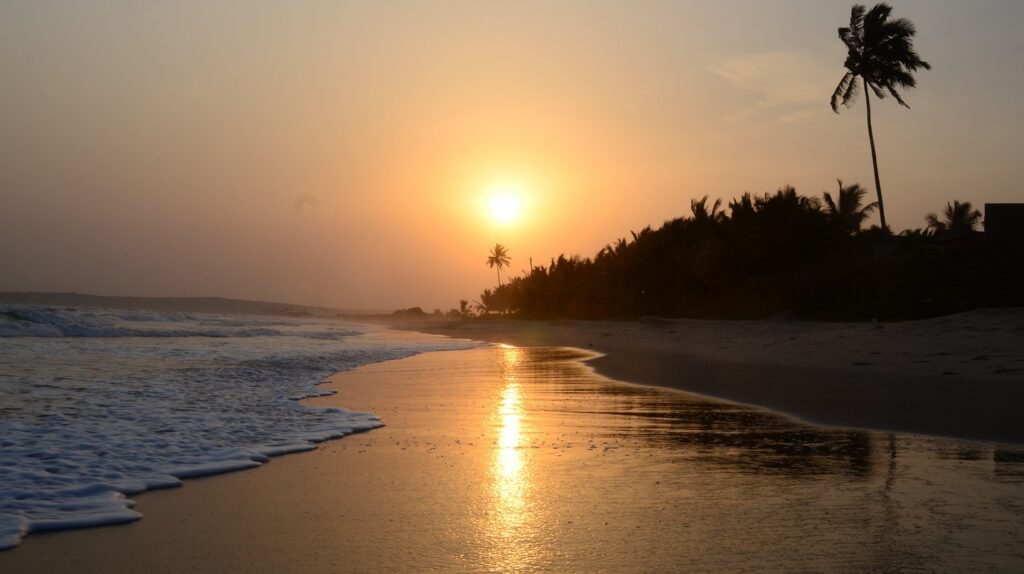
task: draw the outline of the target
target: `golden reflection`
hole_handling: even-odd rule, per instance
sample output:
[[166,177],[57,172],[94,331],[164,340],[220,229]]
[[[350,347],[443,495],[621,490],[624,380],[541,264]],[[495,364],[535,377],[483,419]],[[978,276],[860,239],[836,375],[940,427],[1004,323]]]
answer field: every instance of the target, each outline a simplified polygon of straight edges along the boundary
[[516,371],[522,359],[522,350],[508,345],[502,345],[501,368],[503,386],[498,406],[498,436],[494,467],[495,487],[499,505],[505,505],[505,511],[521,507],[525,481],[523,476],[524,462],[520,449],[523,438],[522,433],[523,410],[521,405],[520,388],[516,378]]
[[530,477],[528,456],[523,449],[525,445],[524,423],[526,416],[523,406],[522,390],[516,378],[516,372],[522,360],[522,351],[514,347],[502,346],[501,367],[502,386],[495,410],[496,447],[492,467],[492,495],[493,507],[489,536],[495,545],[495,566],[502,571],[514,570],[528,552],[523,544],[524,532],[529,525],[531,517],[528,505],[528,492],[530,488]]
[[522,438],[521,426],[522,422],[522,413],[520,405],[519,386],[514,380],[507,383],[503,391],[499,410],[500,424],[495,470],[499,495],[503,499],[508,499],[520,494],[523,486],[521,475],[523,463],[519,449]]
[[[522,357],[522,352],[519,348],[505,344],[500,344],[498,348],[502,349],[501,367],[503,379],[510,377],[515,378],[515,372],[518,367]],[[508,382],[506,380],[502,382]]]

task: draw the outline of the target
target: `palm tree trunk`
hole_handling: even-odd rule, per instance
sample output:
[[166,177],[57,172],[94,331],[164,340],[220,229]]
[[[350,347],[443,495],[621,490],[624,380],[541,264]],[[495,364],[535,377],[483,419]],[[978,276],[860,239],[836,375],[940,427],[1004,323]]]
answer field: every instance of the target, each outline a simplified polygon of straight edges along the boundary
[[501,285],[500,270],[500,266],[496,266],[497,275],[498,283],[499,288]]
[[889,236],[889,230],[886,224],[883,200],[878,167],[877,158],[872,126],[870,96],[870,89],[867,82],[862,77],[865,96],[867,115],[867,124],[873,165],[875,185],[878,199],[878,207],[881,225],[885,237]]

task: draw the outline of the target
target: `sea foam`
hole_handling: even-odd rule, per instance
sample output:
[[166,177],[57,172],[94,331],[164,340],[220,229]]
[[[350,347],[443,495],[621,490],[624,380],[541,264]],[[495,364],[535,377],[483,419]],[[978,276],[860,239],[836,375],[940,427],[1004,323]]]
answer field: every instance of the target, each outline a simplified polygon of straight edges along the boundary
[[296,401],[332,393],[317,386],[327,375],[369,363],[400,358],[422,352],[471,347],[473,343],[406,334],[332,320],[263,318],[7,305],[0,309],[0,549],[14,547],[27,532],[128,522],[140,518],[129,496],[146,490],[180,485],[181,479],[257,467],[273,456],[315,448],[315,443],[382,426],[377,416],[334,407],[315,408]]

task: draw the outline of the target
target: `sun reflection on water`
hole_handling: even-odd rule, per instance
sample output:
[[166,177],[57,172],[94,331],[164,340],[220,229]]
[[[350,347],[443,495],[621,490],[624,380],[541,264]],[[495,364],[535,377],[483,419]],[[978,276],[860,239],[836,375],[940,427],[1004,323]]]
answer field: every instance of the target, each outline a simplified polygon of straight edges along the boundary
[[522,438],[522,411],[520,405],[519,386],[513,379],[507,381],[502,393],[499,410],[500,422],[500,429],[495,467],[496,485],[501,499],[510,501],[515,498],[521,498],[524,480],[522,476],[523,460],[519,450]]
[[495,565],[501,569],[516,569],[530,553],[523,542],[530,519],[527,497],[530,486],[530,476],[527,457],[522,450],[525,441],[523,425],[526,414],[523,409],[522,391],[515,375],[522,358],[522,350],[513,347],[503,346],[501,365],[502,386],[496,407],[495,418],[497,437],[492,467],[492,498],[493,502],[490,538],[495,545]]

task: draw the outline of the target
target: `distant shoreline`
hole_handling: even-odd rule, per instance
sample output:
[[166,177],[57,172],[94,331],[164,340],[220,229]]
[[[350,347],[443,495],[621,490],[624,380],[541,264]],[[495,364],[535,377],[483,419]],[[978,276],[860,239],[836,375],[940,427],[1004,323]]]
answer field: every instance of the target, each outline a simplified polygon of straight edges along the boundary
[[521,346],[563,346],[594,350],[604,355],[589,362],[600,374],[623,381],[673,388],[777,411],[813,424],[921,434],[963,439],[1024,444],[1024,420],[1018,414],[1024,402],[1024,309],[999,309],[978,311],[921,321],[882,324],[763,321],[719,321],[652,319],[639,321],[407,320],[379,317],[368,320],[395,328]]
[[305,316],[331,318],[375,312],[368,310],[356,310],[275,302],[257,301],[211,296],[184,297],[160,297],[114,296],[74,293],[35,292],[0,292],[0,304],[50,305],[76,307],[95,307],[117,309],[142,309],[166,312],[177,312],[285,316]]

